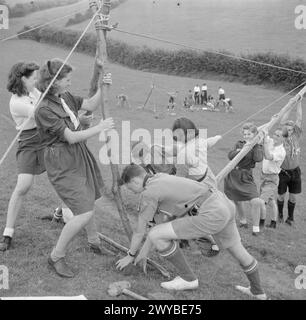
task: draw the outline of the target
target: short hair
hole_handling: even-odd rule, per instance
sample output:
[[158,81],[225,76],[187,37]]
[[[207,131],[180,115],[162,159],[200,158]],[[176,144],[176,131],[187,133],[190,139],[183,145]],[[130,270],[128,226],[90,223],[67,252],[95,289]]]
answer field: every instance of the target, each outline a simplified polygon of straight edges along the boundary
[[[194,130],[195,136],[196,138],[199,134],[199,131],[195,124],[189,119],[184,117],[182,117],[175,120],[173,125],[172,128],[172,132],[174,132],[179,129],[183,131],[184,132],[185,140],[185,144],[188,140],[188,135],[187,137],[188,130]],[[176,137],[174,135],[173,139],[176,141]]]
[[[60,59],[56,58],[49,60],[40,68],[38,83],[37,85],[38,89],[42,92],[45,92],[51,82],[59,70],[62,66],[64,62]],[[64,65],[59,74],[56,78],[56,80],[60,80],[66,77],[69,73],[73,71],[73,67],[72,66],[68,64],[64,64]],[[54,94],[58,92],[58,88],[55,82],[53,84],[48,91],[50,94]]]
[[34,71],[39,69],[39,65],[33,62],[28,63],[26,62],[19,62],[15,64],[14,64],[11,69],[9,73],[8,78],[7,90],[10,92],[19,96],[23,96],[28,94],[27,90],[22,80],[23,76],[27,78],[28,78],[32,75]]
[[123,171],[121,175],[121,177],[119,183],[120,186],[124,184],[129,183],[133,178],[138,177],[144,176],[146,173],[146,171],[142,166],[132,163],[131,164],[126,166]]
[[244,130],[248,130],[252,132],[254,134],[258,134],[258,130],[256,126],[255,127],[254,123],[250,122],[246,123],[242,126],[242,131]]

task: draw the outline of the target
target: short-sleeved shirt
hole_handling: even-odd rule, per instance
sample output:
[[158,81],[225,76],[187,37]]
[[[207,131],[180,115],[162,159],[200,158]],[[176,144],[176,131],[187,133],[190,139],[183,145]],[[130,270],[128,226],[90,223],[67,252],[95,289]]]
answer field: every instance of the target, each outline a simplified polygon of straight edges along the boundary
[[158,173],[148,179],[146,183],[145,188],[140,197],[139,211],[139,215],[148,223],[152,221],[156,213],[164,214],[175,217],[180,217],[186,214],[197,202],[200,198],[204,196],[210,188],[210,186],[193,180],[162,173]]
[[201,88],[202,91],[207,91],[207,86],[205,85],[204,87],[204,84]]
[[77,128],[75,128],[68,114],[64,109],[61,102],[60,98],[61,98],[64,100],[76,117],[78,117],[78,112],[81,108],[83,101],[83,97],[75,96],[68,92],[66,92],[59,97],[53,95],[47,94],[44,99],[38,107],[35,112],[35,118],[40,136],[46,143],[48,147],[55,143],[65,143],[67,142],[64,136],[64,132],[67,127],[72,131],[76,131],[80,130],[80,126]]
[[273,158],[272,160],[264,159],[263,158],[262,168],[262,172],[265,174],[278,174],[281,170],[281,166],[286,156],[286,152],[284,147],[283,144],[276,146],[273,145],[273,141],[274,140],[270,139],[268,145],[268,147]]
[[288,137],[284,139],[284,147],[286,151],[286,156],[284,161],[280,167],[286,170],[291,170],[297,168],[299,165],[299,160],[301,151],[299,143],[300,138],[302,134],[302,129],[297,125],[296,124],[293,128],[293,132],[290,137]]
[[200,91],[200,87],[199,86],[195,86],[194,88],[194,92],[197,93],[201,92]]
[[225,94],[225,90],[221,88],[218,90],[218,94],[220,95]]
[[[19,129],[27,130],[31,129],[36,128],[36,123],[34,119],[34,110],[37,103],[40,97],[41,93],[38,89],[34,88],[34,90],[27,95],[19,96],[16,94],[12,94],[9,105],[11,115],[13,119],[16,124],[16,130],[21,130]],[[24,124],[28,119],[30,117],[28,122],[24,127]]]

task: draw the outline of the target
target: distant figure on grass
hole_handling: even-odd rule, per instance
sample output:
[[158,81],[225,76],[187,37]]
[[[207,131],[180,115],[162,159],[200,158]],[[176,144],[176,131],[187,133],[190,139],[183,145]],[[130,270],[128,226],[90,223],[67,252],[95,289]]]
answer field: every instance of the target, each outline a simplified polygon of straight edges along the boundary
[[128,107],[126,108],[130,108],[130,105],[128,100],[128,96],[124,94],[121,94],[117,96],[118,101],[117,106],[118,107],[123,108]]
[[213,96],[209,95],[208,98],[207,107],[209,111],[216,111],[219,109],[216,109],[217,105],[216,107],[216,102]]
[[195,105],[199,105],[200,103],[200,92],[201,90],[199,85],[197,83],[194,88],[194,97]]
[[168,112],[172,112],[172,114],[175,110],[176,103],[175,100],[176,96],[177,98],[178,91],[174,91],[176,92],[167,92],[167,93],[169,96],[168,104],[167,106],[167,110]]
[[218,90],[219,101],[224,100],[226,99],[225,94],[225,90],[220,86]]
[[208,101],[208,99],[207,90],[208,90],[206,82],[205,84],[204,82],[201,88],[201,92],[200,96],[201,100],[201,105],[206,105]]
[[[184,290],[197,289],[199,285],[198,277],[195,275],[178,244],[178,240],[184,239],[189,240],[196,239],[206,236],[213,235],[219,246],[227,250],[241,265],[250,283],[250,287],[235,286],[238,290],[255,298],[263,300],[268,299],[261,286],[257,261],[246,250],[241,243],[241,239],[235,221],[235,206],[224,194],[205,182],[199,182],[189,179],[161,173],[153,176],[149,174],[140,166],[132,164],[124,168],[120,181],[131,191],[141,196],[141,201],[139,209],[137,226],[133,234],[127,256],[119,260],[116,264],[119,271],[131,263],[136,264],[146,258],[152,245],[156,248],[160,255],[175,266],[178,276],[170,281],[162,282],[161,286],[168,290]],[[142,248],[141,245],[147,229],[153,219],[163,212],[167,212],[169,222],[165,222],[152,227]],[[187,215],[195,206],[199,209],[197,215]]]
[[187,109],[192,110],[193,110],[194,105],[195,103],[194,96],[191,89],[190,89],[187,94],[187,98],[186,96],[184,100],[184,105]]
[[296,203],[296,195],[302,192],[301,170],[299,165],[301,149],[300,148],[300,141],[302,133],[302,108],[301,101],[297,101],[296,122],[288,120],[290,110],[285,114],[281,120],[281,124],[283,128],[284,146],[286,150],[286,156],[284,161],[281,166],[281,171],[279,174],[278,199],[277,203],[279,212],[280,221],[283,222],[283,211],[285,196],[288,189],[289,193],[289,197],[287,205],[288,209],[288,216],[285,222],[289,225],[292,225],[294,218],[294,211]]
[[269,227],[272,228],[276,228],[277,219],[278,217],[278,210],[276,202],[277,198],[277,190],[279,182],[279,174],[281,170],[281,165],[285,159],[286,153],[285,149],[283,145],[282,128],[276,129],[273,135],[273,140],[268,135],[267,131],[263,141],[264,149],[264,158],[262,164],[261,180],[260,191],[260,198],[262,202],[260,225],[263,227],[265,223],[266,215],[266,205],[270,204],[272,208],[272,214],[271,221]]
[[[240,227],[248,227],[246,218],[243,207],[243,202],[250,201],[251,209],[251,214],[253,222],[253,230],[252,235],[256,236],[259,235],[260,230],[259,225],[261,205],[261,201],[253,176],[252,170],[255,166],[257,162],[262,162],[264,153],[262,145],[256,144],[249,152],[228,175],[224,178],[224,192],[229,198],[235,202],[240,221]],[[233,150],[229,152],[228,157],[230,161],[240,152],[245,145],[249,144],[258,133],[257,127],[252,123],[247,123],[242,126],[243,139],[237,142]]]
[[[62,200],[75,215],[72,219],[67,222],[63,229],[56,245],[49,256],[48,262],[59,276],[73,278],[75,273],[66,264],[65,258],[68,247],[72,240],[86,226],[88,235],[92,235],[94,239],[90,243],[96,247],[102,246],[95,230],[94,213],[95,200],[101,197],[100,189],[103,185],[99,168],[94,157],[89,150],[86,144],[87,139],[113,127],[113,122],[111,118],[103,120],[97,125],[82,131],[78,117],[79,109],[92,112],[99,107],[101,99],[101,92],[100,88],[92,98],[86,99],[73,95],[67,91],[70,86],[72,69],[71,65],[65,64],[45,97],[35,112],[35,118],[41,139],[46,143],[44,158],[48,177],[56,192]],[[38,88],[44,92],[64,62],[59,59],[53,59],[46,62],[40,70]]]
[[225,112],[234,112],[233,105],[231,98],[227,98],[223,100],[223,102],[225,105]]

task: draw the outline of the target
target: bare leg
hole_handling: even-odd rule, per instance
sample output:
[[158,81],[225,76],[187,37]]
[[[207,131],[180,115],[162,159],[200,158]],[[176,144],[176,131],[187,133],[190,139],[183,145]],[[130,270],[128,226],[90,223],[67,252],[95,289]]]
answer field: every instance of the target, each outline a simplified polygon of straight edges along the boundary
[[[28,192],[33,184],[34,179],[34,175],[28,174],[19,174],[18,177],[16,186],[11,196],[8,207],[6,226],[6,229],[11,230],[13,230],[18,215],[25,197]],[[14,235],[12,234],[3,234],[11,237]]]
[[255,198],[250,201],[251,205],[251,212],[253,223],[253,236],[254,234],[255,233],[259,233],[260,212],[261,211],[262,201],[260,198]]
[[246,216],[244,210],[244,206],[243,202],[239,201],[234,201],[234,202],[236,206],[236,212],[238,213],[238,217],[240,224],[244,225],[248,225],[247,224]]
[[51,254],[52,260],[55,261],[59,260],[61,258],[65,257],[68,246],[72,240],[80,231],[82,229],[88,224],[93,215],[93,211],[91,211],[77,216],[75,216],[70,220],[68,222],[64,227],[62,230],[61,234],[56,245]]

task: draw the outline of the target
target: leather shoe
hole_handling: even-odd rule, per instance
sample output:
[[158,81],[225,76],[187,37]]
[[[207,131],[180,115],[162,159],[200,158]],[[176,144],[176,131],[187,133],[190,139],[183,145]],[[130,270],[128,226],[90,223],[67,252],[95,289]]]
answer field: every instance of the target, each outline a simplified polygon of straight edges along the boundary
[[285,222],[287,224],[290,226],[292,226],[293,222],[291,219],[287,218]]
[[91,251],[98,255],[110,255],[114,256],[115,254],[115,253],[107,249],[103,246],[101,245],[103,244],[95,244],[89,243],[89,245],[90,251]]
[[54,262],[50,256],[48,259],[49,266],[50,265],[59,276],[67,278],[73,278],[75,275],[66,263],[65,258],[60,258],[58,261]]
[[4,236],[3,240],[0,244],[0,251],[4,252],[10,249],[11,248],[12,238],[7,236]]

